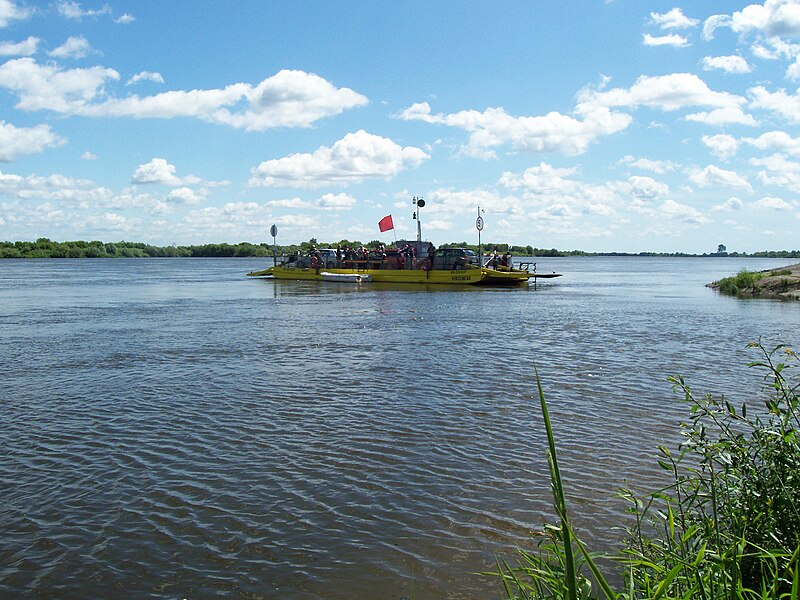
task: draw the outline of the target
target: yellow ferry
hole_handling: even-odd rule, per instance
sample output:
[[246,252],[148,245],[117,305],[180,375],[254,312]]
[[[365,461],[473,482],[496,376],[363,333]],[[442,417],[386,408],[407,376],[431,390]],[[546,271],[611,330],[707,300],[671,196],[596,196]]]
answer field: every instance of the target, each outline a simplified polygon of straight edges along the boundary
[[272,277],[276,279],[367,282],[466,285],[511,286],[526,284],[530,279],[559,277],[557,273],[541,274],[535,273],[535,263],[523,263],[519,266],[533,267],[533,271],[508,265],[496,264],[498,259],[490,260],[488,264],[482,264],[480,257],[473,250],[462,248],[443,248],[436,251],[429,242],[403,242],[396,243],[397,248],[390,248],[357,258],[332,249],[314,250],[306,256],[297,255],[282,263],[265,269],[248,273],[251,277]]

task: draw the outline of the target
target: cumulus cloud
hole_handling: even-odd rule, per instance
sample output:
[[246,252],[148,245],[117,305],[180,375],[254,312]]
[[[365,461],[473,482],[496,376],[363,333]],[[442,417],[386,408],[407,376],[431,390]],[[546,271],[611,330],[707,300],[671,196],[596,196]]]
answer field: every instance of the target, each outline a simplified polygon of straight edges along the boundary
[[790,136],[788,133],[781,131],[771,131],[763,134],[756,138],[743,138],[743,141],[761,150],[776,150],[790,154],[800,156],[800,138]]
[[403,120],[418,120],[434,124],[440,124],[463,129],[470,134],[468,144],[461,149],[467,155],[482,158],[491,158],[495,156],[495,148],[509,143],[515,151],[530,152],[541,152],[554,151],[569,155],[577,155],[586,151],[589,145],[601,137],[624,130],[633,120],[628,114],[610,111],[607,107],[585,104],[576,108],[577,118],[553,112],[543,116],[515,117],[510,115],[502,108],[489,108],[484,111],[467,110],[449,114],[432,114],[428,102],[414,104],[395,116]]
[[0,28],[4,28],[10,25],[13,21],[26,19],[30,16],[31,12],[30,10],[19,6],[11,0],[0,0]]
[[720,134],[711,136],[705,135],[701,138],[702,143],[708,147],[714,155],[723,160],[727,160],[738,152],[739,142],[736,138],[726,134]]
[[690,18],[683,14],[683,10],[679,8],[674,8],[664,13],[650,13],[650,23],[657,25],[663,29],[688,29],[691,27],[696,27],[700,24],[699,20]]
[[368,178],[391,178],[406,168],[415,167],[429,158],[428,154],[416,147],[401,147],[390,139],[370,134],[363,130],[348,134],[331,147],[320,147],[312,153],[296,154],[281,158],[265,161],[252,170],[251,186],[284,186],[305,188],[359,182]]
[[643,34],[643,41],[644,45],[653,47],[658,46],[662,46],[685,47],[689,45],[689,41],[686,37],[676,34],[672,34],[661,36],[654,36],[650,34]]
[[731,197],[724,202],[718,205],[713,206],[711,210],[715,212],[729,212],[736,211],[740,210],[743,206],[743,201],[737,197]]
[[780,198],[774,197],[764,197],[753,203],[755,207],[761,209],[784,210],[792,210],[793,205]]
[[131,85],[139,82],[140,81],[149,81],[157,83],[164,83],[164,78],[160,73],[156,72],[145,71],[141,71],[130,78],[126,84],[127,85]]
[[643,158],[636,158],[630,155],[627,155],[620,160],[620,164],[628,165],[639,169],[653,172],[658,174],[662,174],[675,169],[678,167],[672,161],[654,160]]
[[669,187],[665,184],[657,181],[649,177],[639,176],[631,176],[628,181],[630,185],[630,192],[632,196],[641,201],[649,201],[659,197],[665,196],[669,194]]
[[121,78],[117,71],[100,67],[64,70],[53,64],[41,65],[31,58],[18,58],[0,65],[0,87],[16,93],[19,98],[16,108],[23,110],[48,110],[63,114],[96,117],[164,118],[191,117],[239,128],[258,131],[279,127],[309,127],[318,120],[366,104],[368,99],[348,88],[338,88],[319,76],[301,71],[284,70],[254,86],[243,83],[233,84],[221,89],[170,91],[150,96],[131,95],[121,98],[110,97],[104,86]]
[[707,71],[714,69],[722,70],[728,73],[742,74],[751,72],[751,67],[743,57],[732,55],[728,56],[704,57],[703,62],[703,69]]
[[352,209],[357,203],[356,199],[350,195],[345,193],[333,194],[327,193],[315,200],[306,200],[296,197],[288,199],[282,199],[274,200],[264,203],[268,206],[281,208],[318,210],[329,211],[346,211]]
[[62,0],[55,5],[60,15],[68,19],[79,21],[85,17],[95,17],[112,14],[110,6],[106,5],[99,9],[95,10],[88,9],[88,10],[83,9],[80,3],[67,0]]
[[753,116],[744,112],[738,107],[731,107],[727,108],[722,108],[690,114],[684,118],[688,121],[698,122],[713,126],[722,126],[732,124],[736,124],[748,126],[757,126],[759,123]]
[[175,175],[176,167],[162,158],[153,158],[150,162],[140,165],[132,175],[131,182],[135,184],[158,184],[170,186],[178,186],[200,182],[198,178],[193,176],[189,176],[181,178]]
[[523,188],[536,191],[541,194],[570,192],[575,189],[576,182],[568,178],[577,173],[577,168],[557,168],[543,162],[536,166],[528,168],[521,174],[509,172],[504,172],[497,183],[510,189]]
[[800,193],[800,162],[791,161],[784,154],[775,154],[768,157],[751,159],[750,163],[755,166],[760,166],[766,169],[759,172],[758,177],[760,182],[765,185],[772,185],[782,187],[796,193]]
[[167,196],[167,202],[169,203],[185,205],[192,205],[200,203],[205,199],[204,195],[188,187],[180,187],[170,191],[170,192]]
[[45,148],[63,145],[67,141],[53,133],[49,125],[39,125],[29,128],[18,128],[4,121],[0,121],[0,162],[12,162],[19,156],[42,152]]
[[17,43],[7,42],[0,43],[0,56],[30,56],[36,53],[40,39],[30,35],[27,39]]
[[676,7],[663,14],[652,12],[650,15],[650,22],[659,26],[662,30],[673,29],[685,29],[695,27],[699,24],[699,20],[685,16],[680,8]]
[[72,36],[67,39],[65,43],[49,52],[48,55],[52,57],[61,59],[66,58],[82,58],[87,56],[91,52],[91,47],[88,41],[82,36]]
[[728,187],[739,188],[751,191],[752,187],[746,179],[735,172],[722,169],[714,165],[709,165],[702,169],[694,169],[690,170],[689,175],[690,180],[700,187]]
[[696,226],[707,224],[711,221],[699,211],[693,207],[673,201],[670,199],[664,202],[659,208],[659,213],[668,218],[680,221],[689,225]]
[[762,86],[757,86],[748,90],[751,99],[750,106],[754,108],[759,108],[771,111],[794,123],[800,123],[800,92],[792,95],[782,89],[776,92],[770,92]]
[[794,0],[766,0],[763,5],[753,4],[731,14],[714,15],[705,20],[703,32],[706,40],[713,39],[714,33],[719,27],[728,27],[736,33],[743,34],[751,32],[758,32],[770,37],[776,36],[795,37],[800,35],[800,5]]
[[746,102],[745,98],[726,92],[712,91],[701,78],[692,73],[677,73],[663,76],[640,76],[631,88],[617,88],[606,91],[593,92],[587,91],[581,95],[584,103],[608,107],[634,107],[645,106],[666,111],[672,111],[691,106],[706,106],[714,108],[738,108]]
[[24,177],[14,174],[7,174],[0,171],[0,194],[22,200],[56,201],[68,205],[84,207],[106,201],[114,196],[109,189],[98,186],[91,180],[71,178],[58,174],[43,176],[32,175]]

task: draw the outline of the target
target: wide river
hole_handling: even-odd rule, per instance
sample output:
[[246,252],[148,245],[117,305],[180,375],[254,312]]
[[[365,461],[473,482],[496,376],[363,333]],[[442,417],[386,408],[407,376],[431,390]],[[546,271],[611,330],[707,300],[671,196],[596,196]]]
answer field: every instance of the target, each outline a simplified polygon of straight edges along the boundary
[[534,364],[549,402],[572,512],[580,533],[596,551],[613,549],[625,518],[615,490],[626,483],[643,488],[656,481],[655,446],[678,442],[677,424],[686,412],[666,377],[682,373],[695,390],[756,402],[762,374],[745,366],[759,356],[744,345],[762,337],[766,345],[800,343],[800,303],[731,299],[704,287],[705,283],[738,272],[783,266],[794,261],[765,259],[596,257],[538,259],[538,272],[558,271],[564,276],[518,290],[272,281],[243,276],[272,262],[259,259],[4,260],[0,270],[0,597],[107,598],[205,598],[210,597],[372,599],[498,598],[497,582],[474,574],[494,567],[497,557],[514,561],[517,547],[533,547],[528,534],[552,518],[545,440],[536,392]]

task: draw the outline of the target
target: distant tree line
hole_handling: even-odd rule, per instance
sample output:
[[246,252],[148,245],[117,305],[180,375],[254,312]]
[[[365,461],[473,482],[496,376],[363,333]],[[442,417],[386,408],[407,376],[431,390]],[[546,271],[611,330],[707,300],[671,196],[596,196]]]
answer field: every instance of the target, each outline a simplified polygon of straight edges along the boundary
[[[45,238],[40,238],[33,242],[22,241],[14,242],[0,242],[0,258],[144,258],[167,257],[267,257],[273,255],[273,245],[265,243],[257,244],[246,242],[235,244],[221,243],[217,244],[157,246],[139,242],[64,241],[58,242]],[[486,253],[497,249],[500,254],[509,251],[516,256],[556,257],[575,256],[662,256],[666,257],[699,256],[685,253],[655,253],[651,252],[629,253],[594,253],[577,250],[566,251],[500,243],[481,244],[481,252]],[[376,249],[382,242],[376,239],[364,244],[360,241],[343,239],[332,243],[321,243],[312,237],[309,241],[298,244],[276,246],[275,251],[280,256],[292,255],[298,252],[305,254],[314,246],[321,248],[342,246],[358,247],[362,245],[370,249]],[[704,254],[700,256],[756,257],[763,258],[800,258],[800,250],[755,252],[751,254],[734,252]],[[467,248],[478,252],[478,245],[464,242],[441,244],[440,248]]]

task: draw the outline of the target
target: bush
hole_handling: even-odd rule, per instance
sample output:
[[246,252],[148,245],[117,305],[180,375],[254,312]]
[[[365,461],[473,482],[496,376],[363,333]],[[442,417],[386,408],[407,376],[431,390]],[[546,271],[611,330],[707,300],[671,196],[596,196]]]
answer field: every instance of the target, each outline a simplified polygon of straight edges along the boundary
[[797,599],[800,594],[800,436],[798,386],[788,374],[798,366],[798,357],[791,349],[780,345],[768,352],[760,342],[748,345],[760,352],[761,359],[748,366],[765,369],[768,386],[762,406],[753,411],[745,403],[738,409],[725,399],[706,395],[698,400],[681,376],[670,378],[689,408],[689,420],[680,426],[685,440],[675,453],[660,447],[658,463],[668,473],[670,484],[641,498],[630,489],[622,490],[623,497],[630,501],[635,524],[622,551],[611,557],[624,566],[625,590],[613,591],[583,543],[575,536],[566,508],[546,403],[539,383],[539,395],[550,445],[549,460],[556,510],[561,522],[537,535],[539,552],[522,552],[515,568],[502,560],[493,576],[500,577],[509,598],[594,598],[602,594],[607,598],[786,598]]
[[718,284],[720,292],[723,293],[736,296],[746,292],[755,293],[755,283],[763,277],[762,273],[751,272],[744,269],[741,269],[736,276],[721,279]]

